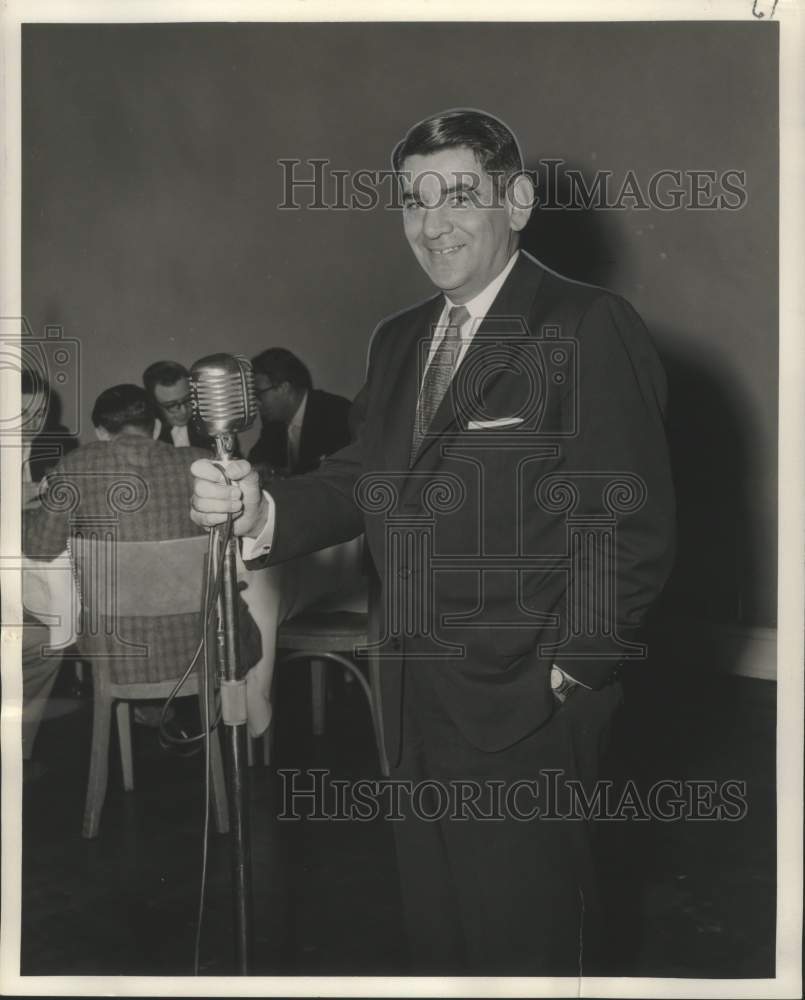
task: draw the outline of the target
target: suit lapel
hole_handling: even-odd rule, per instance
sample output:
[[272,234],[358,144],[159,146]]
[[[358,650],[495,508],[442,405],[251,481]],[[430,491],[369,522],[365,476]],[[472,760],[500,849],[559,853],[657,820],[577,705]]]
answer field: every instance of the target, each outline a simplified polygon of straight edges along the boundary
[[424,305],[422,311],[415,317],[409,330],[399,336],[400,348],[393,361],[394,373],[386,407],[383,440],[387,469],[402,471],[408,469],[415,413],[421,378],[422,366],[426,358],[433,328],[444,308],[444,298],[440,295]]
[[[412,467],[416,466],[437,440],[472,408],[473,397],[482,385],[486,395],[503,372],[503,366],[499,364],[501,346],[510,338],[529,334],[527,323],[543,273],[542,269],[531,256],[520,251],[517,262],[489,309],[474,337],[448,390],[437,411]],[[490,359],[489,365],[484,365],[486,356]],[[493,353],[497,360],[491,364]],[[483,378],[478,377],[486,370]],[[432,321],[438,320],[438,313]]]

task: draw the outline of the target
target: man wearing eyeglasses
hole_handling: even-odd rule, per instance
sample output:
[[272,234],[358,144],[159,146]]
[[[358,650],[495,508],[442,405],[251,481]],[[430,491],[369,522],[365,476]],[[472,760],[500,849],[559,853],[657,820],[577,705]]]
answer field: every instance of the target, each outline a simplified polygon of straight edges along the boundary
[[161,425],[158,440],[179,447],[198,447],[208,449],[212,448],[211,439],[199,430],[192,419],[192,409],[189,373],[182,365],[172,361],[158,361],[148,367],[143,374],[143,385],[158,409]]
[[262,427],[260,438],[249,454],[249,460],[264,480],[277,473],[296,475],[312,471],[318,467],[322,459],[346,446],[350,441],[349,417],[351,405],[347,398],[314,388],[308,367],[295,355],[285,348],[275,347],[263,351],[252,360]]

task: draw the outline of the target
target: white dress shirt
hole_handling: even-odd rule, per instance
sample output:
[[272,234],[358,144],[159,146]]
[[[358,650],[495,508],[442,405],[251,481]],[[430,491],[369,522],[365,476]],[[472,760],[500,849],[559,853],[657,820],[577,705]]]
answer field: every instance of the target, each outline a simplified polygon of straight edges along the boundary
[[182,426],[173,426],[170,433],[175,447],[190,447],[189,432],[187,424]]
[[[463,304],[470,314],[459,329],[461,344],[453,373],[457,370],[464,358],[473,338],[483,321],[499,291],[516,263],[519,251],[515,251],[507,264],[497,277],[472,299]],[[450,310],[457,305],[445,294],[446,303],[435,326],[426,364],[425,371],[433,358],[446,333]]]
[[[516,263],[519,251],[515,251],[503,270],[480,292],[472,299],[464,304],[469,314],[468,318],[459,329],[461,346],[454,370],[458,369],[474,336],[501,288]],[[243,538],[242,558],[247,561],[269,553],[272,544],[276,517],[274,501],[268,492],[263,491],[268,504],[268,510],[266,524],[258,537],[253,539]],[[456,304],[445,295],[445,304],[434,330],[427,361],[429,365],[446,331],[449,312]]]
[[302,399],[287,427],[288,464],[291,472],[297,467],[299,460],[302,430],[308,397],[306,390]]

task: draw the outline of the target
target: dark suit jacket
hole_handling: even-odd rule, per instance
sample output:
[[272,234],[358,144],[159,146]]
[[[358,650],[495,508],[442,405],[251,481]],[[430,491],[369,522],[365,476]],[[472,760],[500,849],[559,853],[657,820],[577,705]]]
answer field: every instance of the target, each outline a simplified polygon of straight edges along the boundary
[[[589,686],[601,686],[622,658],[643,655],[633,644],[644,613],[662,589],[672,563],[675,511],[664,426],[666,383],[663,369],[641,320],[627,302],[605,290],[564,279],[522,252],[471,344],[412,467],[409,454],[422,361],[445,299],[440,295],[382,322],[372,341],[366,382],[354,405],[361,427],[357,441],[327,460],[317,472],[271,486],[277,507],[274,543],[269,559],[275,562],[352,537],[364,530],[380,581],[381,685],[387,756],[393,764],[398,756],[403,662],[413,656],[433,668],[434,688],[468,741],[488,752],[508,746],[545,722],[554,710],[549,678],[552,661]],[[478,421],[519,418],[520,423],[477,429]]]
[[[334,453],[347,445],[350,440],[349,418],[351,403],[344,397],[320,390],[309,390],[302,428],[299,451],[299,459],[293,474],[302,474],[318,468],[322,457]],[[254,464],[264,464],[276,469],[282,469],[288,467],[287,427],[282,421],[270,421],[263,425],[260,437],[249,454],[249,461]]]

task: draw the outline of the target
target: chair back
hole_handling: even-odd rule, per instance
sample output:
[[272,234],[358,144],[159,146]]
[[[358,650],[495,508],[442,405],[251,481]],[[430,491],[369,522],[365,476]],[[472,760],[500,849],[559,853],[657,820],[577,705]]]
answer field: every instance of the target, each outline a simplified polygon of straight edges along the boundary
[[122,542],[115,539],[78,535],[71,540],[71,556],[76,573],[84,615],[100,615],[107,618],[128,617],[152,618],[201,612],[205,561],[208,542],[206,535],[158,541]]

